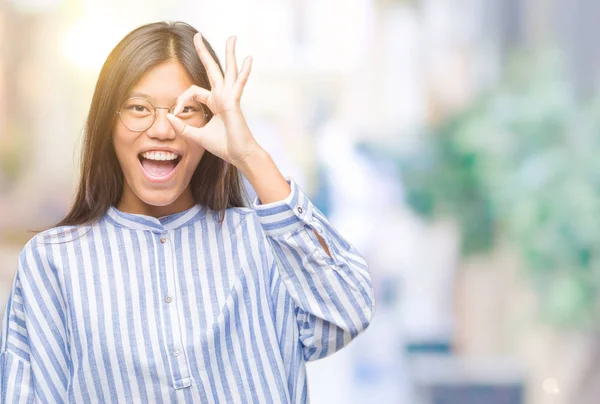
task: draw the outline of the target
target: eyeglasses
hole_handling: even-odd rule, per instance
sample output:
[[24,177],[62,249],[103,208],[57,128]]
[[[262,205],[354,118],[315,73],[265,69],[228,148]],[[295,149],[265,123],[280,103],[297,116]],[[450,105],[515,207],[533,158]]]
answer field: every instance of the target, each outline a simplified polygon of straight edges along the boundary
[[[123,125],[132,131],[141,132],[148,130],[153,124],[157,115],[156,110],[161,109],[165,109],[171,114],[175,105],[174,103],[171,107],[156,107],[146,99],[141,97],[133,97],[126,100],[117,112]],[[183,107],[182,111],[177,116],[188,124],[197,127],[201,127],[208,119],[208,115],[202,104],[193,101]]]

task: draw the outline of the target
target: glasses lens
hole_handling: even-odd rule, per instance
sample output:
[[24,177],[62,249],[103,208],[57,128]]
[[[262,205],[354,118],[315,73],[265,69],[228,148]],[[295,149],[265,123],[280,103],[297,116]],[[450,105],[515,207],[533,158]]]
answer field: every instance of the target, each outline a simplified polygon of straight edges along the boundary
[[195,101],[188,101],[183,107],[180,112],[177,116],[184,121],[189,125],[193,126],[198,127],[202,126],[205,122],[206,116],[207,116],[205,107],[202,104]]
[[136,131],[143,131],[149,128],[152,124],[154,120],[154,109],[151,103],[143,98],[135,97],[125,101],[121,107],[120,112],[120,117],[124,125],[131,130]]

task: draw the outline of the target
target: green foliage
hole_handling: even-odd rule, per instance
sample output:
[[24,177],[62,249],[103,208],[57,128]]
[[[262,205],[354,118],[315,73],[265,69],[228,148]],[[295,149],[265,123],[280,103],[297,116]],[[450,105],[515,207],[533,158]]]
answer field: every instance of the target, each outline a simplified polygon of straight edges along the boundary
[[20,135],[24,132],[14,125],[9,125],[8,132],[10,135],[0,139],[0,192],[5,192],[16,183],[24,167],[25,158],[28,157],[25,148],[26,144],[29,139],[25,136]]
[[427,135],[423,150],[403,161],[402,170],[408,203],[418,212],[427,217],[452,215],[460,222],[463,238],[463,253],[467,255],[486,251],[493,247],[500,238],[514,243],[522,257],[540,298],[542,314],[545,319],[557,325],[593,327],[598,312],[600,281],[600,226],[596,223],[600,217],[600,102],[578,102],[560,71],[560,59],[547,55],[537,59],[520,57],[508,68],[505,80],[491,93],[481,97],[472,107],[447,121]]

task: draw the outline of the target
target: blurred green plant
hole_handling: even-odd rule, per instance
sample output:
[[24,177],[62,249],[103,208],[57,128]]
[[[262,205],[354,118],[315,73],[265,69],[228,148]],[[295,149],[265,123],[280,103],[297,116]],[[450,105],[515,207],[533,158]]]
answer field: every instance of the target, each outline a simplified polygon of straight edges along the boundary
[[[27,138],[23,136],[14,136],[14,135],[0,139],[0,192],[5,192],[16,183],[24,167],[24,161],[27,156],[25,148],[27,143]],[[9,134],[20,133],[25,132],[19,128],[11,126],[8,131]]]
[[600,99],[583,102],[578,100],[563,73],[560,56],[549,53],[539,57],[518,55],[507,69],[505,78],[495,90],[482,96],[469,108],[428,133],[420,151],[403,160],[401,166],[407,201],[418,213],[429,218],[452,215],[459,221],[463,240],[463,254],[468,255],[488,251],[501,240],[507,240],[514,245],[522,257],[531,280],[539,293],[541,314],[545,320],[562,327],[597,328],[600,300],[600,206]]

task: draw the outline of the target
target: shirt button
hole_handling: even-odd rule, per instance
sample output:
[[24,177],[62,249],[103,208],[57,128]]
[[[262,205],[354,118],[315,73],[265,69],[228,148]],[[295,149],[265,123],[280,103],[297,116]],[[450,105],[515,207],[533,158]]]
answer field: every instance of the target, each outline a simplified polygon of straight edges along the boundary
[[302,213],[303,211],[302,207],[298,207],[297,210],[299,213]]
[[166,303],[170,303],[172,302],[172,298],[169,294],[168,296],[166,296],[165,301]]
[[163,236],[160,240],[161,243],[164,244],[166,243],[167,239],[164,237]]
[[173,351],[173,355],[177,357],[178,356],[180,355],[180,351],[178,349],[174,349]]

